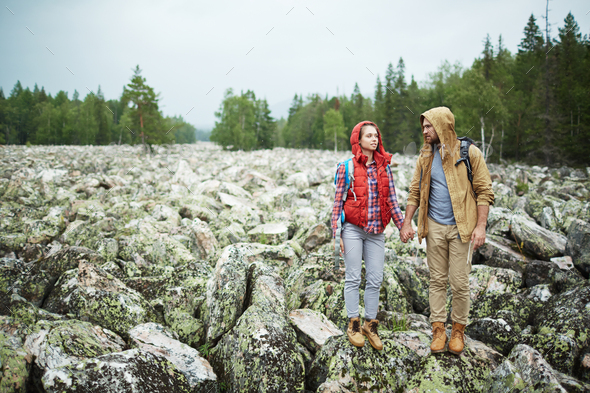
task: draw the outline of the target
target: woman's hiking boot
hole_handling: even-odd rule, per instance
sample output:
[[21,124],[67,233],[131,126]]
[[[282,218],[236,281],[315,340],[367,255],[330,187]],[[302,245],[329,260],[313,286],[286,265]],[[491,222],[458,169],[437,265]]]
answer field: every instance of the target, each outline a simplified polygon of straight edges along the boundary
[[362,327],[362,334],[368,337],[370,344],[377,350],[382,350],[383,346],[381,341],[378,335],[377,329],[379,321],[377,319],[373,319],[368,321],[366,319]]
[[364,337],[361,333],[360,317],[356,317],[350,319],[348,328],[347,333],[349,340],[354,346],[359,347],[363,347],[365,343]]
[[452,328],[451,339],[448,346],[449,351],[457,355],[460,355],[464,348],[465,335],[464,334],[465,325],[454,322]]
[[431,353],[437,353],[445,351],[445,346],[448,339],[446,332],[445,326],[443,322],[433,322],[432,325],[432,333],[433,337],[430,349],[431,349]]

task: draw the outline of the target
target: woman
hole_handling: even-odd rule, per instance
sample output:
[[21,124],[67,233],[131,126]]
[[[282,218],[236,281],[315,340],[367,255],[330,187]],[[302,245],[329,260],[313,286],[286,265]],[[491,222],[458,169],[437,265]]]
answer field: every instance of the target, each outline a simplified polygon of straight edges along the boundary
[[[398,205],[392,173],[388,165],[392,155],[386,152],[383,147],[379,130],[375,123],[363,120],[354,127],[350,140],[352,147],[354,170],[354,181],[351,185],[344,203],[343,202],[345,167],[341,164],[338,169],[336,189],[332,218],[332,224],[334,239],[339,219],[343,208],[345,217],[340,240],[341,253],[344,257],[346,272],[344,295],[349,325],[346,333],[351,343],[358,347],[364,346],[365,341],[363,335],[367,336],[372,346],[381,351],[383,347],[377,332],[378,321],[376,318],[378,309],[379,293],[383,275],[384,259],[384,230],[392,218],[399,231],[403,224],[403,217]],[[361,280],[361,258],[365,259],[366,283],[364,299],[365,309],[365,321],[361,327],[359,313],[359,288]]]

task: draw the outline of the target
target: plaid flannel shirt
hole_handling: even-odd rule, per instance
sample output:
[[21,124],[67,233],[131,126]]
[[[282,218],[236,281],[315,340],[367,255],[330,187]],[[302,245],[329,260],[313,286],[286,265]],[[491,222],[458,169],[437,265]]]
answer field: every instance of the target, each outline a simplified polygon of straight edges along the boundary
[[[376,163],[374,159],[373,161],[367,168],[367,172],[369,188],[368,197],[368,215],[367,226],[363,228],[367,233],[382,233],[385,229],[382,224],[380,209],[378,202],[378,191],[376,173]],[[340,220],[343,207],[343,199],[345,184],[345,165],[340,165],[338,169],[335,197],[331,222],[333,233],[333,238],[335,238],[338,220]],[[393,208],[392,212],[392,217],[396,226],[400,231],[403,224],[403,217],[397,201],[394,180],[389,166],[387,166],[387,173],[389,180],[389,197]]]

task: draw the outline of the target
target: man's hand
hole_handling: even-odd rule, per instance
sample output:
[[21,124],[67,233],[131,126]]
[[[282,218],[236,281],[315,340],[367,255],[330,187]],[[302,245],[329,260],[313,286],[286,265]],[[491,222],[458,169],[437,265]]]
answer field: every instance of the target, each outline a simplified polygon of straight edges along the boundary
[[476,226],[472,233],[471,240],[473,243],[473,251],[474,251],[485,243],[485,239],[486,235],[485,226],[478,226],[480,225]]
[[412,227],[411,222],[410,220],[404,222],[400,231],[400,238],[403,243],[407,243],[409,239],[413,239],[415,232]]

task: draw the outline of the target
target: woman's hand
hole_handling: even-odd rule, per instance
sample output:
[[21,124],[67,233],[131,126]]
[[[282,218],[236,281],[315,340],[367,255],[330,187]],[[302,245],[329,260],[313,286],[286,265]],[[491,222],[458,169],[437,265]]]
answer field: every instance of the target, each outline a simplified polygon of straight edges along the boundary
[[403,243],[407,243],[409,239],[413,239],[415,232],[413,228],[412,227],[411,222],[409,219],[407,222],[406,220],[402,226],[400,233],[400,238]]

